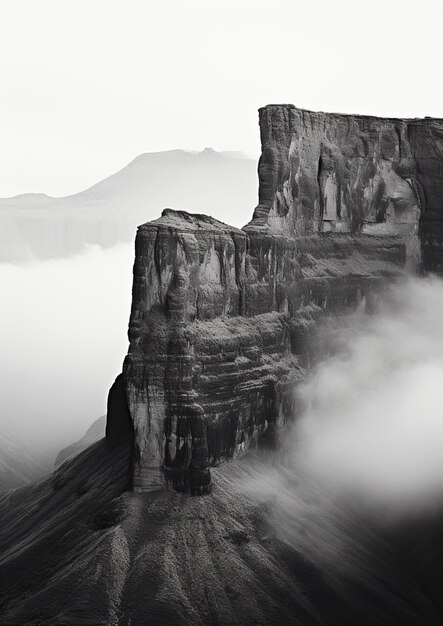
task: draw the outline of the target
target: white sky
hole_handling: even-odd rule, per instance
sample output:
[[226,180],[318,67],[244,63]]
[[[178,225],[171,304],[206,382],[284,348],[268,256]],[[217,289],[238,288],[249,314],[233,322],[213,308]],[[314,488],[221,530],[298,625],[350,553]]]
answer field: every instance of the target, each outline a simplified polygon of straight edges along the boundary
[[63,196],[81,190],[117,170],[141,152],[180,148],[238,149],[256,157],[260,151],[256,108],[272,102],[290,102],[307,109],[399,116],[443,116],[443,90],[441,78],[441,33],[443,6],[442,0],[373,0],[369,3],[356,0],[95,0],[0,0],[0,197],[31,191]]

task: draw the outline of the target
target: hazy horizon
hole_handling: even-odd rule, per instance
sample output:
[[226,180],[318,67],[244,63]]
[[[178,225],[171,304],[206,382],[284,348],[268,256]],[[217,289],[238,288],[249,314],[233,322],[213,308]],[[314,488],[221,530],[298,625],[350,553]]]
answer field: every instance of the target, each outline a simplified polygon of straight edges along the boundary
[[[400,117],[442,116],[442,88],[435,78],[439,72],[440,25],[443,17],[443,5],[436,0],[423,0],[419,11],[412,0],[388,3],[377,0],[362,14],[351,0],[300,2],[289,0],[105,0],[2,0],[0,7],[0,61],[2,97],[0,103],[0,167],[2,171],[0,198],[31,192],[63,197],[86,188],[127,164],[137,154],[177,148],[201,150],[208,145],[217,150],[239,150],[256,159],[260,150],[257,109],[267,104],[289,102],[306,109]],[[426,89],[417,89],[417,76]]]
[[148,156],[162,155],[178,153],[184,153],[197,156],[203,155],[208,151],[213,152],[220,155],[243,160],[254,161],[258,164],[258,159],[254,159],[241,151],[231,150],[215,150],[210,146],[206,146],[201,150],[184,149],[180,147],[162,150],[144,152],[133,156],[128,162],[121,165],[118,169],[107,172],[102,179],[97,180],[85,188],[78,189],[71,193],[64,195],[54,196],[41,192],[30,191],[7,196],[0,196],[0,200],[12,200],[24,196],[45,196],[51,199],[60,200],[81,194],[90,190],[98,184],[103,182],[124,170],[133,163],[139,159]]
[[4,301],[0,331],[0,343],[3,357],[0,366],[1,429],[6,427],[11,437],[19,444],[31,443],[37,458],[54,456],[60,449],[81,437],[94,420],[106,413],[107,392],[120,370],[127,350],[127,331],[131,301],[133,250],[132,244],[120,244],[108,250],[93,246],[73,257],[28,263],[23,265],[0,264],[0,274]]

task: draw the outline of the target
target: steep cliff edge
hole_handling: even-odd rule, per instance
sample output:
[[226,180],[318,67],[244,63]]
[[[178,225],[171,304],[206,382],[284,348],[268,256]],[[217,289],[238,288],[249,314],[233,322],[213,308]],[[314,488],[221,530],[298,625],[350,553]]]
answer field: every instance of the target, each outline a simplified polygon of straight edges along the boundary
[[[313,112],[299,109],[291,105],[269,105],[259,110],[262,153],[259,164],[259,203],[247,230],[263,227],[279,232],[292,233],[336,231],[402,235],[406,239],[411,268],[422,259],[424,268],[429,271],[443,271],[441,258],[443,211],[442,203],[443,181],[443,119],[401,119]],[[421,246],[416,236],[420,224]]]
[[240,454],[259,439],[273,439],[294,413],[292,390],[296,381],[302,379],[309,357],[309,336],[319,316],[339,314],[368,304],[374,289],[410,270],[419,270],[423,260],[425,269],[440,268],[438,187],[443,120],[397,120],[307,112],[288,105],[270,106],[260,110],[262,153],[259,166],[259,202],[251,222],[240,231],[209,217],[165,209],[161,218],[139,227],[137,235],[132,307],[129,331],[130,346],[123,370],[126,396],[134,428],[133,457],[133,490],[142,491],[158,490],[168,478],[177,489],[198,493],[210,491],[209,467]]

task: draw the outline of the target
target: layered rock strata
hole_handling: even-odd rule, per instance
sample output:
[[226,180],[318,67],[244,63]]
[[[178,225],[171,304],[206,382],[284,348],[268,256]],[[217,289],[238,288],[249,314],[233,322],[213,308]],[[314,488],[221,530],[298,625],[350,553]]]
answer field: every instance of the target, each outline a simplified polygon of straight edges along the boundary
[[176,488],[200,494],[210,490],[209,466],[240,454],[256,441],[270,439],[294,414],[293,388],[307,367],[309,338],[319,316],[340,314],[367,302],[376,287],[401,275],[407,269],[438,269],[440,261],[439,219],[440,152],[443,148],[442,120],[398,120],[306,112],[289,105],[270,106],[260,110],[262,153],[259,165],[259,202],[251,222],[241,230],[226,225],[210,217],[166,209],[158,220],[140,226],[137,233],[132,307],[129,331],[130,348],[123,367],[124,388],[134,429],[133,459],[133,488],[138,491],[158,490],[168,478]]
[[401,119],[313,112],[299,109],[291,105],[270,105],[259,110],[262,151],[259,166],[259,203],[254,213],[250,228],[263,227],[286,233],[319,232],[335,231],[380,234],[387,233],[405,237],[408,248],[409,266],[413,267],[422,261],[424,270],[438,272],[443,270],[442,258],[443,210],[442,204],[443,182],[443,118]]

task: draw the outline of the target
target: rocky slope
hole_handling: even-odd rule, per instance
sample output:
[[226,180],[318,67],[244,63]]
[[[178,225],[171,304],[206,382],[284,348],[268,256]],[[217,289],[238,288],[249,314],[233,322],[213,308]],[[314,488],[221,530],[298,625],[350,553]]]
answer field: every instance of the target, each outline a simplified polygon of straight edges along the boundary
[[199,153],[176,150],[140,155],[120,171],[78,194],[60,198],[49,197],[44,194],[28,194],[0,199],[0,262],[20,262],[35,259],[59,258],[81,252],[87,243],[108,247],[120,242],[133,242],[135,228],[147,219],[154,219],[164,206],[178,206],[195,211],[207,211],[216,216],[224,215],[240,227],[249,219],[250,209],[255,199],[256,161],[231,153],[217,152],[208,148]]
[[60,450],[54,462],[54,467],[57,468],[67,460],[72,458],[98,441],[102,439],[105,433],[106,423],[106,416],[104,415],[94,421],[85,433],[79,440]]
[[443,617],[438,582],[441,578],[441,515],[414,532],[405,529],[394,538],[351,510],[335,510],[334,505],[302,476],[288,475],[272,459],[248,457],[215,469],[214,491],[209,498],[193,498],[167,490],[150,494],[125,493],[128,479],[128,447],[124,444],[110,452],[101,441],[61,466],[49,480],[0,497],[0,624],[7,626],[31,626],[104,624],[112,626],[187,626],[264,625],[291,624],[299,626],[437,626]]
[[307,112],[288,105],[272,105],[260,110],[262,153],[259,166],[259,202],[251,222],[240,231],[207,216],[164,210],[162,217],[140,227],[137,234],[132,307],[129,331],[130,347],[123,369],[127,399],[135,431],[133,488],[141,492],[163,487],[165,475],[179,488],[202,494],[210,489],[209,467],[242,453],[263,436],[271,441],[294,413],[292,390],[309,359],[310,334],[319,319],[351,311],[355,306],[370,307],[378,289],[407,271],[438,270],[441,254],[438,233],[440,215],[437,201],[440,178],[443,120],[401,120]]
[[58,467],[67,460],[72,458],[96,442],[102,439],[105,433],[106,423],[106,414],[93,422],[84,435],[77,441],[58,452],[53,465],[51,454],[39,455],[43,458],[36,458],[35,452],[22,444],[18,443],[14,435],[6,431],[4,424],[0,431],[0,492],[18,488],[37,481],[50,474],[53,469]]
[[18,443],[15,436],[7,430],[4,424],[0,431],[0,492],[21,487],[40,478],[51,471],[51,467],[49,463],[45,463],[42,459],[37,458],[31,447],[31,448]]

